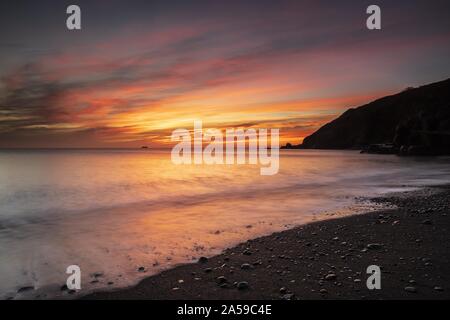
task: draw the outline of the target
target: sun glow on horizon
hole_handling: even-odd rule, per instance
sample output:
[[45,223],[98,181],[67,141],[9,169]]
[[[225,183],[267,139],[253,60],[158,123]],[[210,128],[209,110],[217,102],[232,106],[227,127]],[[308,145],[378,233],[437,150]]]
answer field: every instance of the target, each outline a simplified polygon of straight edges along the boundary
[[[447,30],[436,23],[434,28],[413,30],[388,16],[383,19],[390,30],[370,33],[356,21],[352,4],[341,4],[343,14],[334,13],[325,24],[321,23],[325,8],[322,4],[309,4],[306,11],[300,3],[280,0],[273,3],[230,3],[223,7],[211,3],[175,9],[165,4],[150,11],[144,2],[126,10],[120,2],[101,8],[102,14],[112,19],[95,21],[77,33],[69,33],[52,25],[53,19],[43,19],[41,27],[49,32],[44,34],[36,30],[25,29],[14,19],[5,15],[5,22],[16,27],[14,34],[3,34],[6,44],[0,53],[0,147],[137,147],[144,145],[155,147],[170,146],[170,133],[177,128],[190,128],[194,120],[201,119],[207,128],[223,129],[229,127],[262,128],[279,128],[281,144],[298,144],[307,136],[348,109],[413,86],[439,80],[448,76],[447,58],[450,53]],[[38,8],[31,4],[30,12],[46,12],[48,3],[44,1]],[[407,14],[410,20],[427,18],[418,11]],[[395,12],[400,9],[395,4],[384,4]],[[134,12],[133,19],[116,14]],[[98,8],[94,6],[88,10],[94,16]],[[437,16],[446,10],[436,10]]]

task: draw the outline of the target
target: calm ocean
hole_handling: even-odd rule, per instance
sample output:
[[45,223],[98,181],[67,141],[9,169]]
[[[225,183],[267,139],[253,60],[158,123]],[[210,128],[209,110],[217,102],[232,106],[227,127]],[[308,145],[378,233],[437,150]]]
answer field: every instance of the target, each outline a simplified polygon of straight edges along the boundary
[[[198,257],[216,254],[228,247],[248,239],[267,234],[307,222],[366,211],[375,207],[363,198],[394,191],[410,190],[425,185],[450,183],[450,158],[404,158],[388,155],[369,155],[351,151],[282,150],[280,154],[280,172],[273,176],[260,176],[258,165],[173,165],[168,151],[134,150],[2,150],[0,154],[0,298],[52,297],[69,295],[60,289],[67,279],[66,268],[70,265],[80,265],[82,272],[82,294],[98,289],[128,286],[135,283],[141,278],[181,263],[196,261]],[[33,287],[36,289],[17,293],[21,287]],[[138,272],[139,267],[144,267],[146,272]],[[94,273],[102,273],[97,278]]]

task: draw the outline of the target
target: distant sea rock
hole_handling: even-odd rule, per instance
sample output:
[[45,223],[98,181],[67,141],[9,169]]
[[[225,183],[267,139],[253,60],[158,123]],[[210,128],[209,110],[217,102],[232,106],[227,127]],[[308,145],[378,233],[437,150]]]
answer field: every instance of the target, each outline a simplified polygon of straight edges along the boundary
[[336,119],[326,124],[305,139],[301,145],[283,147],[287,149],[360,149],[364,152],[373,153],[396,153],[402,155],[427,155],[450,154],[450,79],[415,88],[409,88],[395,95],[387,96],[360,107],[349,109]]

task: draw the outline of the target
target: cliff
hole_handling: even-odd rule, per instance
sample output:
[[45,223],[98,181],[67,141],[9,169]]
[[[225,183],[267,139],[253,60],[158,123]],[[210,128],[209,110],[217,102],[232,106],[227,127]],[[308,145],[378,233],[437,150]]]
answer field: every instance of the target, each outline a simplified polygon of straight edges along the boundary
[[361,149],[376,152],[380,150],[389,153],[403,153],[438,154],[449,153],[450,147],[450,79],[415,88],[409,88],[395,95],[387,96],[356,108],[349,109],[336,119],[328,123],[312,134],[304,139],[303,144],[293,148],[318,149]]

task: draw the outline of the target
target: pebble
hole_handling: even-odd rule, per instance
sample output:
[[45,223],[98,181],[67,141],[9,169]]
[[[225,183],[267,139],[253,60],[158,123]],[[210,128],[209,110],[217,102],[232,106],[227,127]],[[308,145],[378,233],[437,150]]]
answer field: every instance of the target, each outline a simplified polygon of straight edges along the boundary
[[19,291],[16,292],[20,293],[32,290],[34,290],[34,287],[28,286],[24,287],[23,287],[17,290]]
[[218,278],[216,279],[219,284],[223,284],[227,282],[227,281],[226,277],[222,276],[218,276],[220,277],[216,277]]
[[417,289],[416,288],[412,286],[407,286],[409,287],[405,287],[404,290],[411,293],[416,293],[417,291]]
[[248,282],[244,281],[242,281],[237,284],[237,288],[240,290],[245,290],[249,288],[249,286]]
[[434,290],[439,291],[444,291],[442,287],[436,286],[435,285]]
[[336,279],[338,277],[333,273],[329,273],[331,274],[326,275],[325,280],[331,281]]
[[97,272],[93,274],[94,275],[92,276],[97,278],[98,277],[102,277],[104,274],[101,272]]
[[199,258],[198,262],[200,263],[204,263],[208,262],[208,258],[207,258],[203,256]]
[[382,244],[376,243],[370,243],[369,245],[368,243],[366,247],[371,250],[375,250],[380,249],[382,248]]
[[241,269],[246,270],[247,270],[251,269],[251,265],[247,263],[245,263],[241,265]]
[[295,295],[291,293],[289,294],[285,294],[281,296],[282,300],[293,300],[295,296]]

